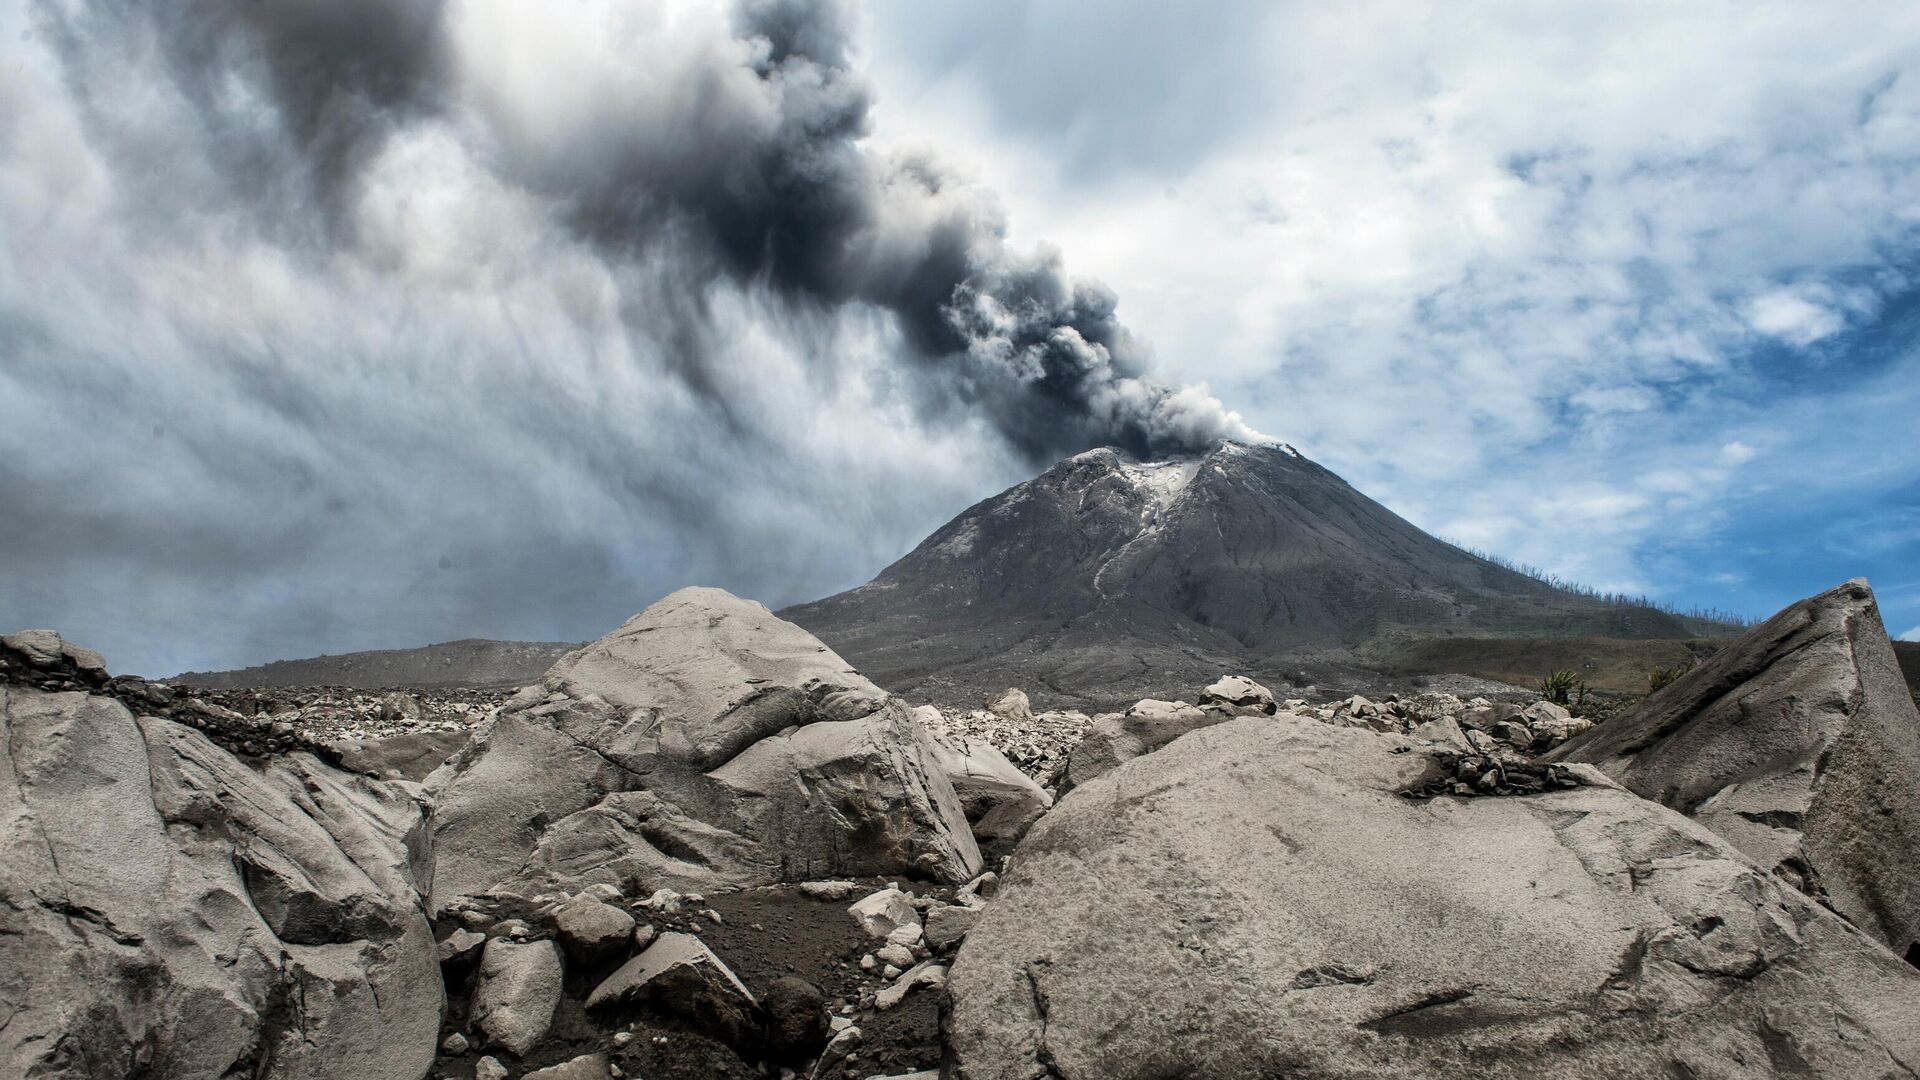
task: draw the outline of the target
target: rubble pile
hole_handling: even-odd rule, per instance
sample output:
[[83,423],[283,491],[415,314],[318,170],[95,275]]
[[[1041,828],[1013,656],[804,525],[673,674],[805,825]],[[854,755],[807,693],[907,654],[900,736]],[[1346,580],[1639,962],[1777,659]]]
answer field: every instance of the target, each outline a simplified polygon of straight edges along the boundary
[[[957,888],[822,880],[743,891],[746,897],[802,898],[808,937],[837,933],[856,942],[849,955],[818,970],[749,982],[708,939],[721,932],[750,941],[769,936],[766,926],[731,927],[706,895],[661,889],[641,899],[608,884],[525,897],[505,891],[464,899],[441,914],[438,953],[449,999],[436,1073],[547,1078],[651,1075],[696,1061],[715,1075],[777,1075],[819,1078],[874,1075],[867,1064],[895,1033],[893,1014],[916,1002],[929,1009],[942,997],[952,959],[998,886],[998,874],[989,870]],[[759,961],[751,947],[727,950],[749,963]],[[922,1038],[931,1049],[938,1026],[926,1022]]]
[[315,738],[327,741],[382,739],[422,732],[463,730],[487,718],[511,696],[514,690],[457,688],[373,691],[337,686],[232,690],[196,689],[191,692],[203,700],[240,715],[290,723]]
[[98,653],[67,642],[51,630],[28,630],[0,637],[0,683],[50,692],[81,692],[116,699],[135,715],[161,717],[194,728],[231,753],[254,759],[276,755],[306,751],[335,766],[341,762],[337,751],[312,735],[308,728],[273,715],[242,715],[191,689],[133,676],[111,676]]
[[1084,737],[1094,721],[1087,713],[1072,710],[1039,712],[1009,707],[1012,693],[1023,707],[1027,700],[1025,693],[1015,690],[994,699],[1002,709],[959,710],[940,706],[922,706],[922,723],[942,736],[987,741],[1025,774],[1043,781],[1062,767],[1069,752]]

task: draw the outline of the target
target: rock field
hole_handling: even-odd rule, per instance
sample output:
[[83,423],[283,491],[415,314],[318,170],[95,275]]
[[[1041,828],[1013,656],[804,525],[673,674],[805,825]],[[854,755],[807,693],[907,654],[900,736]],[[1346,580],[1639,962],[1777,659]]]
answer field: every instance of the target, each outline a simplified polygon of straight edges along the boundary
[[1789,608],[1656,695],[1590,716],[1509,688],[1436,680],[1419,693],[1293,695],[1226,672],[1181,700],[1146,699],[1109,713],[1038,709],[1016,688],[969,708],[911,703],[884,692],[802,629],[716,589],[669,596],[518,691],[207,690],[110,675],[102,658],[45,630],[0,637],[0,837],[0,1074],[50,1078],[287,1077],[597,1080],[602,1077],[1019,1080],[1156,1080],[1167,1077],[1887,1077],[1919,1074],[1920,725],[1865,582],[1851,582]]

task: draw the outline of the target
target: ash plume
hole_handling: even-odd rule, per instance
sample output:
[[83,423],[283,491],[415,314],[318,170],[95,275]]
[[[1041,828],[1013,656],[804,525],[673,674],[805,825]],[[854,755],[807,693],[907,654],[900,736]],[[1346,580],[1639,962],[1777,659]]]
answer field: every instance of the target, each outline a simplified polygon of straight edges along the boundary
[[387,141],[408,130],[451,128],[502,183],[539,195],[558,228],[597,251],[616,281],[634,264],[667,258],[683,295],[631,307],[632,332],[670,343],[675,375],[744,437],[752,435],[713,368],[728,361],[706,346],[700,289],[718,278],[766,291],[796,320],[863,305],[891,314],[901,337],[900,384],[924,418],[983,416],[1025,459],[1041,463],[1092,445],[1113,444],[1146,456],[1198,450],[1222,438],[1260,439],[1204,391],[1157,381],[1104,286],[1067,277],[1056,252],[1015,252],[996,204],[924,155],[884,157],[867,147],[871,89],[853,67],[850,12],[837,0],[740,0],[726,34],[691,34],[673,71],[590,86],[563,107],[501,80],[499,66],[523,62],[512,51],[480,56],[472,43],[502,9],[481,0],[211,0],[151,6],[102,1],[67,19],[72,52],[108,36],[108,22],[150,26],[183,93],[226,130],[211,143],[231,190],[283,227],[307,214],[326,244],[351,246],[351,201]]
[[52,625],[146,674],[467,637],[584,640],[687,581],[715,583],[778,607],[862,581],[938,522],[1046,461],[1102,442],[1153,455],[1247,432],[1203,391],[1155,380],[1104,289],[1069,279],[1055,253],[1014,251],[995,201],[929,157],[874,148],[871,88],[857,72],[847,10],[825,3],[572,0],[561,6],[494,0],[0,0],[0,406],[0,598],[16,625]]

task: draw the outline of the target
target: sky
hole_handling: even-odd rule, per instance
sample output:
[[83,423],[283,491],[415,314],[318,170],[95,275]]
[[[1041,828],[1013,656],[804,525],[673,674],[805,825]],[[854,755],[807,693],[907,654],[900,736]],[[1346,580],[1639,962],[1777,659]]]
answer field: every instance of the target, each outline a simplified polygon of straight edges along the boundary
[[1909,4],[1675,4],[861,3],[436,0],[0,0],[0,625],[53,627],[105,653],[114,670],[157,674],[464,637],[586,640],[682,584],[716,584],[777,607],[860,584],[958,511],[1091,444],[1178,453],[1220,437],[1284,439],[1428,531],[1600,588],[1759,616],[1857,574],[1874,582],[1890,633],[1920,640],[1920,10]]

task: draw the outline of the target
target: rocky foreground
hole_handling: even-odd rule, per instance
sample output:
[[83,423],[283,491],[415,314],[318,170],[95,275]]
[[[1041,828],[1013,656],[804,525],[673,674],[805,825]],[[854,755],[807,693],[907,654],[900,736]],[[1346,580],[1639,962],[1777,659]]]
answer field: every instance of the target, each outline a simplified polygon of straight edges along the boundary
[[511,695],[437,698],[324,691],[208,692],[111,676],[100,657],[44,631],[1,637],[0,1075],[46,1077],[590,1078],[943,1076],[963,1080],[1145,1080],[1168,1077],[1884,1077],[1920,1075],[1920,717],[1901,683],[1869,589],[1857,581],[1793,606],[1636,708],[1595,725],[1553,703],[1435,694],[1311,703],[1229,675],[1185,701],[1144,700],[1119,713],[1038,712],[1015,690],[975,710],[912,705],[884,692],[801,629],[715,589],[677,592]]

